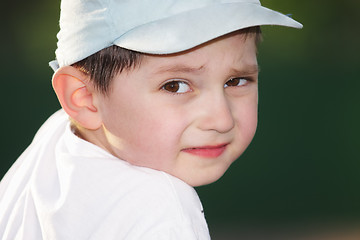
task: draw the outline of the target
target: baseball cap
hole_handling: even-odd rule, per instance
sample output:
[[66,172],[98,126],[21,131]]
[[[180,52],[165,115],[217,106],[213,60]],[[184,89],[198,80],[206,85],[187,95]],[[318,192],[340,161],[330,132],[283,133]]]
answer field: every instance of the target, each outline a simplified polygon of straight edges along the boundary
[[60,30],[57,35],[58,39],[55,61],[50,62],[50,66],[55,70],[60,67],[73,64],[111,45],[116,45],[134,51],[151,54],[169,54],[184,51],[231,32],[253,26],[268,25],[277,25],[298,28],[303,28],[301,24],[288,16],[262,6],[259,0],[62,0],[60,16]]

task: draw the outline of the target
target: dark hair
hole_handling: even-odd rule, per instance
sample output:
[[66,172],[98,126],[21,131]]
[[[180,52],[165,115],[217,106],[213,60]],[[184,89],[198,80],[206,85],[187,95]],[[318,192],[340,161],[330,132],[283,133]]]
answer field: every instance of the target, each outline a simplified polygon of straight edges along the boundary
[[77,68],[88,76],[93,83],[95,88],[100,92],[104,94],[108,93],[111,81],[116,75],[120,73],[124,70],[128,70],[140,64],[140,60],[143,54],[133,51],[122,48],[115,45],[105,48],[90,56],[80,61],[73,64],[72,66]]
[[[118,74],[125,70],[129,70],[137,66],[141,63],[142,56],[147,55],[145,54],[126,49],[114,45],[101,50],[94,54],[76,63],[72,64],[72,66],[77,68],[84,73],[89,76],[90,80],[94,85],[95,89],[104,94],[108,93],[113,78]],[[255,40],[257,45],[262,39],[260,26],[256,26],[239,30],[239,32],[245,34],[245,38],[246,36],[255,34],[256,38]]]

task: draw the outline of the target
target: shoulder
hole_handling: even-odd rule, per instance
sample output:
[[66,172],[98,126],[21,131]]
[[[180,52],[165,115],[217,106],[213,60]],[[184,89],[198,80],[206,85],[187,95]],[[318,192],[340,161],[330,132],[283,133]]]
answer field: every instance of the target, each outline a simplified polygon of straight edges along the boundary
[[[107,215],[107,222],[118,222],[118,226],[122,226],[121,231],[116,227],[112,229],[113,233],[112,236],[120,236],[126,232],[127,236],[131,236],[130,239],[197,239],[209,239],[201,236],[206,236],[208,233],[207,227],[200,201],[194,189],[182,181],[172,176],[162,172],[151,169],[130,166],[136,173],[131,177],[125,178],[116,184],[123,189],[119,191],[114,200],[115,204],[111,210],[111,214]],[[125,229],[129,229],[128,233]]]
[[[107,203],[108,206],[112,206],[113,210],[119,209],[120,212],[128,211],[132,211],[132,216],[137,216],[143,219],[150,215],[153,218],[161,213],[163,220],[167,217],[173,220],[182,221],[189,217],[189,213],[196,210],[201,211],[202,209],[198,196],[193,188],[180,180],[163,172],[151,169],[133,166],[121,160],[111,161],[103,161],[98,166],[94,166],[93,170],[88,171],[83,168],[74,177],[79,179],[79,182],[83,182],[82,186],[76,192],[84,191],[93,195],[93,199],[97,202]],[[86,179],[91,173],[91,177]],[[84,200],[89,201],[89,199]]]
[[[163,172],[147,168],[137,167],[115,157],[96,146],[77,137],[71,132],[67,115],[63,111],[59,111],[47,121],[39,131],[30,148],[18,159],[19,165],[9,177],[9,186],[2,181],[3,190],[12,189],[16,194],[5,193],[8,200],[7,213],[12,215],[17,214],[19,221],[25,216],[33,216],[36,221],[26,222],[26,226],[30,226],[46,239],[148,239],[183,239],[182,236],[195,236],[184,239],[207,239],[197,237],[208,234],[206,222],[203,215],[200,201],[194,189],[180,180]],[[22,213],[13,211],[15,203],[22,206],[28,206]],[[27,194],[26,202],[20,202],[20,194]]]
[[[124,161],[117,159],[93,159],[87,158],[86,162],[76,161],[79,165],[73,168],[68,186],[63,185],[64,199],[61,204],[57,200],[56,209],[49,217],[54,226],[62,226],[60,234],[72,234],[57,239],[74,239],[69,236],[81,238],[85,236],[76,234],[85,234],[92,239],[160,239],[161,235],[168,236],[173,235],[181,238],[185,232],[196,236],[208,232],[206,222],[204,218],[200,201],[194,189],[182,181],[163,172],[131,165]],[[178,239],[173,237],[166,239]],[[197,237],[193,239],[203,239]]]

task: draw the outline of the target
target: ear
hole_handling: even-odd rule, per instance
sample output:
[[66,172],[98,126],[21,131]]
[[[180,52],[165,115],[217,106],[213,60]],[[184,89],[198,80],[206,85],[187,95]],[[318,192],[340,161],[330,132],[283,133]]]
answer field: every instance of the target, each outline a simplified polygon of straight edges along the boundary
[[57,70],[53,77],[52,82],[53,87],[57,96],[62,107],[69,116],[77,122],[83,127],[88,129],[95,130],[102,126],[101,116],[97,108],[94,103],[94,90],[88,81],[88,77],[83,73],[79,70],[73,67],[69,66],[65,66]]

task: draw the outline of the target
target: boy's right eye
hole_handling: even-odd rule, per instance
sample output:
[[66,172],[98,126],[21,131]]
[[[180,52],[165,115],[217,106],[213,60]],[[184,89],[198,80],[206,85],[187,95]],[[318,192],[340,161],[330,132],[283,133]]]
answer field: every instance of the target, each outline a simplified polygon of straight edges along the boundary
[[177,93],[179,94],[184,93],[192,91],[191,90],[190,86],[185,82],[181,81],[171,81],[164,84],[161,89],[162,89],[168,92],[173,93]]

